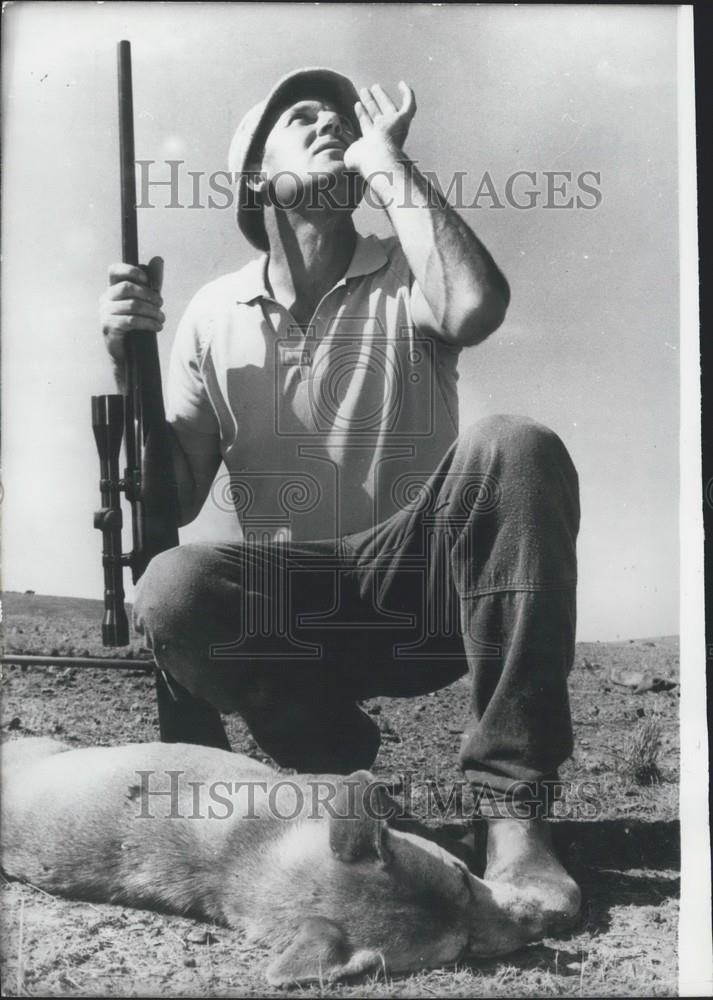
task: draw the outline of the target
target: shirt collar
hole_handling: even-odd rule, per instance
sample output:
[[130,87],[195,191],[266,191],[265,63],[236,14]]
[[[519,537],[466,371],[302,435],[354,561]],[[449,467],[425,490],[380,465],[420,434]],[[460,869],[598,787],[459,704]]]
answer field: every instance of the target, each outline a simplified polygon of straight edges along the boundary
[[389,261],[380,240],[373,235],[365,237],[357,232],[357,240],[353,257],[345,274],[338,284],[344,283],[351,278],[360,277],[373,273],[379,270]]
[[[365,237],[357,232],[354,254],[345,274],[334,287],[346,284],[348,280],[374,273],[379,270],[389,261],[380,239],[373,235]],[[243,267],[236,277],[236,298],[238,303],[246,304],[258,298],[271,299],[267,286],[267,274],[268,254],[263,254]]]
[[266,285],[266,271],[268,255],[263,253],[261,256],[252,260],[240,270],[236,276],[236,285],[235,290],[237,303],[247,304],[257,298],[270,298]]

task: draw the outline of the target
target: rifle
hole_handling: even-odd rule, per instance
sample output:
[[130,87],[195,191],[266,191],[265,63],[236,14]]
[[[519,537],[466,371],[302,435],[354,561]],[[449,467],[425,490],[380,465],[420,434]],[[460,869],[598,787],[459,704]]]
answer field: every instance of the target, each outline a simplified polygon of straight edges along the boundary
[[[126,394],[92,396],[92,424],[100,462],[101,509],[94,514],[94,525],[103,536],[104,604],[102,639],[104,646],[120,646],[129,644],[129,627],[124,603],[123,572],[127,565],[136,584],[155,555],[178,545],[178,508],[172,456],[171,433],[165,419],[156,333],[130,332],[125,337]],[[121,208],[122,261],[139,267],[136,199],[131,50],[129,41],[117,43]],[[218,712],[155,669],[161,740],[203,743],[229,749]],[[122,492],[131,505],[133,547],[130,553],[122,553]],[[126,464],[123,479],[118,469],[123,438]],[[106,666],[118,664],[107,659]]]
[[[105,611],[101,627],[104,646],[121,646],[129,643],[128,622],[124,605],[123,572],[125,565],[130,567],[134,584],[138,582],[152,558],[159,553],[178,544],[178,513],[170,434],[165,419],[156,333],[132,331],[126,335],[126,394],[92,396],[92,424],[100,461],[100,486],[102,507],[94,514],[94,524],[103,534],[104,599]],[[131,50],[128,40],[117,43],[122,259],[126,263],[139,266],[136,199]],[[122,491],[131,505],[133,548],[129,554],[122,553]],[[126,467],[123,479],[119,474],[119,460],[122,438],[125,446]]]

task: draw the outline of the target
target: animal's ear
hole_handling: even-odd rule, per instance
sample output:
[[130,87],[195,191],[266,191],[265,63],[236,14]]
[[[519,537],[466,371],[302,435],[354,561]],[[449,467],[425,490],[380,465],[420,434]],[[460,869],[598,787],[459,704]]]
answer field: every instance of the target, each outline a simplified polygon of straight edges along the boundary
[[368,771],[357,771],[344,779],[336,794],[330,819],[330,849],[340,861],[349,862],[372,858],[386,864],[389,859],[387,840],[388,832],[385,818],[392,813],[394,804],[389,798],[383,786],[376,782]]
[[316,981],[327,982],[377,969],[383,966],[383,959],[380,953],[372,949],[361,949],[355,952],[351,950],[346,935],[340,926],[327,918],[316,916],[304,920],[296,936],[286,949],[272,961],[266,972],[268,982],[275,987]]

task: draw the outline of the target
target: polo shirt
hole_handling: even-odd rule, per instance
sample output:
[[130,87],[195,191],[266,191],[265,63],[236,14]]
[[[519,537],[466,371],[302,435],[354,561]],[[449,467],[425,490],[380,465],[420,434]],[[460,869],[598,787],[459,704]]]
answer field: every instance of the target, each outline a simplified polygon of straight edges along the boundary
[[290,537],[297,541],[337,537],[371,527],[411,501],[439,462],[458,432],[457,362],[460,349],[437,336],[417,330],[412,317],[413,296],[420,294],[397,238],[359,237],[348,271],[320,301],[308,326],[303,330],[287,310],[273,299],[267,288],[267,254],[201,288],[187,307],[173,344],[167,384],[167,418],[191,448],[218,445],[225,466],[213,488],[213,502],[230,503],[235,509],[245,539],[264,541]]

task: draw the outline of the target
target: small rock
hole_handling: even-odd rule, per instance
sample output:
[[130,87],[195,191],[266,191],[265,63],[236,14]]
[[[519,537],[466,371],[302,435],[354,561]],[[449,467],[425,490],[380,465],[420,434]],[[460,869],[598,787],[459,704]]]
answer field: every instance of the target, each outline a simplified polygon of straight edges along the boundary
[[184,941],[189,943],[205,945],[211,945],[217,943],[218,939],[210,930],[204,929],[195,929],[184,936]]
[[21,721],[19,717],[13,717],[10,721],[7,726],[8,730],[17,730],[21,728]]
[[643,718],[645,715],[645,709],[641,707],[636,708],[636,714],[638,718]]
[[190,968],[195,968],[197,964],[196,960],[193,958],[186,958],[183,963],[185,967]]
[[377,704],[369,707],[367,711],[371,715],[377,715],[381,714],[382,710],[381,705]]
[[421,704],[420,704],[415,707],[415,713],[421,713],[426,710],[425,709],[425,705]]

